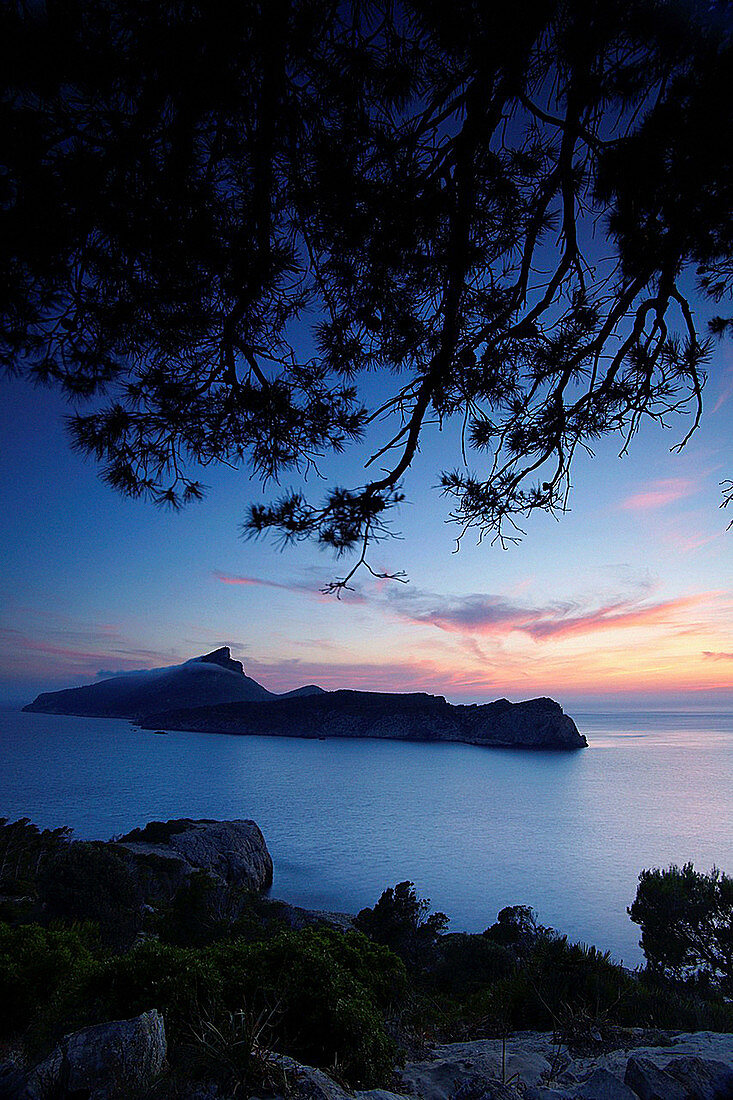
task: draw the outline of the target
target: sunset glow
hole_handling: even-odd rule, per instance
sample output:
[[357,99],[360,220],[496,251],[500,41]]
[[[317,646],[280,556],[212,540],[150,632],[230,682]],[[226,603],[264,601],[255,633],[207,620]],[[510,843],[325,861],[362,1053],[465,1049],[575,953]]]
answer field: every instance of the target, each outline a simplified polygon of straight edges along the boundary
[[[405,537],[378,546],[374,564],[385,571],[407,570],[409,584],[361,576],[340,601],[320,590],[344,569],[343,564],[302,545],[280,553],[264,542],[242,542],[236,528],[246,501],[258,498],[259,487],[232,474],[216,474],[206,501],[178,514],[163,513],[141,503],[121,500],[97,480],[96,471],[69,452],[62,425],[63,403],[42,393],[43,416],[38,415],[39,394],[7,381],[3,411],[3,505],[14,521],[7,528],[0,648],[2,688],[5,697],[24,702],[40,689],[72,686],[122,671],[175,664],[226,643],[250,675],[275,692],[314,682],[323,687],[432,692],[464,702],[551,695],[568,709],[616,704],[728,709],[733,698],[733,536],[719,507],[719,483],[729,469],[724,440],[733,435],[727,373],[710,384],[711,415],[682,455],[670,455],[664,433],[643,438],[622,462],[611,445],[580,469],[569,512],[561,521],[534,520],[521,543],[507,550],[464,542],[458,554],[438,495],[424,490],[410,497],[399,519]],[[424,459],[440,463],[439,436]]]

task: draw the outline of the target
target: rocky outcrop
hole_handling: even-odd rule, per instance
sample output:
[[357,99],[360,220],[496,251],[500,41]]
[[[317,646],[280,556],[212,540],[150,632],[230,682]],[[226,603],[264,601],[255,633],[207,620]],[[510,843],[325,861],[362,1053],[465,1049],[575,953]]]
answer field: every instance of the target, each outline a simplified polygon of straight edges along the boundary
[[670,1061],[665,1067],[665,1072],[681,1083],[689,1096],[693,1096],[698,1100],[717,1100],[722,1096],[733,1097],[733,1064],[727,1064],[719,1060],[691,1055],[686,1056],[682,1055]]
[[45,1100],[49,1097],[83,1097],[87,1100],[117,1100],[121,1097],[139,1096],[151,1087],[164,1068],[166,1059],[166,1039],[163,1018],[157,1010],[151,1010],[133,1019],[104,1023],[83,1029],[65,1037],[48,1057],[30,1073],[18,1096],[33,1100]]
[[164,900],[173,895],[194,871],[204,871],[225,886],[257,891],[269,888],[272,882],[273,864],[262,833],[253,820],[224,821],[179,819],[166,822],[151,822],[142,829],[136,829],[115,841],[116,850],[132,859],[145,896],[152,901]]
[[264,702],[234,703],[194,708],[183,708],[151,714],[142,723],[147,728],[163,727],[168,729],[313,738],[331,737],[376,738],[422,741],[457,741],[489,746],[543,749],[573,749],[587,746],[587,741],[557,702],[544,697],[514,704],[505,699],[482,705],[452,705],[443,697],[420,693],[405,694],[362,692],[341,690],[295,699],[281,698]]
[[521,1080],[524,1086],[535,1086],[541,1083],[549,1067],[544,1051],[524,1050],[518,1044],[508,1043],[503,1075],[501,1042],[493,1040],[479,1040],[470,1042],[436,1045],[425,1059],[410,1062],[397,1074],[398,1091],[427,1100],[450,1100],[459,1088],[472,1088],[479,1092],[502,1080]]

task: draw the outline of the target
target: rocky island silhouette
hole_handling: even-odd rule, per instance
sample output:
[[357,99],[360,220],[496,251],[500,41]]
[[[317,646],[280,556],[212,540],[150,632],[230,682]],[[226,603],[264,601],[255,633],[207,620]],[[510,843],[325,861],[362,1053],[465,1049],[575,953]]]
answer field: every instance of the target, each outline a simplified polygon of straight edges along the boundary
[[317,738],[329,737],[378,738],[419,741],[456,741],[488,746],[571,750],[587,746],[587,741],[557,701],[544,697],[513,703],[503,698],[487,704],[454,705],[441,696],[424,693],[393,693],[346,690],[326,691],[312,684],[284,694],[274,694],[245,674],[242,662],[232,659],[229,647],[224,647],[169,668],[126,673],[90,685],[42,694],[23,709],[27,711],[94,717],[128,718],[156,731],[168,728],[201,732]]

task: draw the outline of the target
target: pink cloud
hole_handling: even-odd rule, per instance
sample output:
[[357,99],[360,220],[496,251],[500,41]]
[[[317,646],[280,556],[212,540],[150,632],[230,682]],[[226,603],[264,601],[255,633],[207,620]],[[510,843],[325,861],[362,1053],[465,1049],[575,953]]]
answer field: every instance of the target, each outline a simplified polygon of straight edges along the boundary
[[703,657],[717,661],[733,661],[733,652],[703,651]]
[[517,631],[538,639],[593,633],[603,630],[667,624],[682,611],[704,604],[720,593],[707,592],[655,602],[643,602],[638,596],[612,600],[598,606],[583,607],[576,603],[555,604],[542,607],[526,607],[497,596],[475,594],[463,597],[447,597],[414,591],[396,596],[390,603],[400,616],[414,623],[427,623],[447,632],[469,635],[481,634],[503,636]]
[[47,688],[72,686],[72,682],[85,682],[96,678],[100,667],[112,665],[117,671],[129,671],[142,668],[157,667],[178,663],[183,658],[170,651],[164,652],[142,648],[130,643],[122,636],[104,626],[87,630],[57,629],[41,635],[9,628],[0,628],[0,677],[18,684],[35,681],[42,675]]
[[[321,591],[321,587],[315,582],[310,583],[291,581],[293,582],[279,582],[263,578],[244,575],[231,575],[215,570],[212,575],[220,582],[228,585],[264,587],[273,588],[288,592],[304,593],[319,601],[325,600],[329,601],[333,598],[326,595]],[[349,590],[344,593],[344,598],[353,603],[366,603],[366,598],[357,591]]]
[[636,511],[648,511],[662,508],[678,500],[691,496],[696,490],[697,486],[689,479],[676,478],[659,480],[649,483],[645,489],[626,498],[620,505],[623,510]]
[[679,611],[705,603],[712,593],[701,593],[688,597],[684,597],[636,607],[619,608],[619,606],[602,607],[588,613],[548,622],[539,621],[526,629],[535,638],[550,636],[592,633],[601,630],[667,624]]
[[311,592],[314,590],[310,586],[294,583],[283,583],[261,578],[244,575],[231,575],[215,570],[212,575],[220,582],[228,585],[243,586],[269,587],[287,591],[302,591]]
[[668,545],[678,553],[690,553],[714,542],[722,537],[721,532],[717,532],[711,535],[695,532],[684,533],[677,530],[672,530],[664,533],[660,536],[664,541]]

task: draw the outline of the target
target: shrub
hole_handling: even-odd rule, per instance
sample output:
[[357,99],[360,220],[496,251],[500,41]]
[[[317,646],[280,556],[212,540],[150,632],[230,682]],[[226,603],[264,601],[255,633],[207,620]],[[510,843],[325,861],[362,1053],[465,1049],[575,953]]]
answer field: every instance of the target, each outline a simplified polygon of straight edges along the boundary
[[311,928],[282,934],[265,942],[223,941],[204,949],[183,948],[151,941],[136,946],[125,955],[103,959],[86,958],[76,965],[42,1017],[37,1034],[37,1042],[50,1042],[63,1032],[103,1020],[128,1017],[154,1007],[162,1010],[174,1049],[196,1036],[226,1034],[233,1020],[271,1018],[272,1040],[280,1050],[304,1061],[322,1065],[338,1065],[340,1072],[352,1081],[373,1084],[389,1080],[396,1047],[385,1031],[385,1015],[406,987],[403,963],[391,953],[358,934]]
[[135,876],[121,856],[102,843],[73,842],[49,860],[41,870],[38,881],[39,895],[50,918],[68,921],[93,921],[98,923],[104,938],[117,945],[129,943],[142,925],[142,898]]
[[40,830],[27,817],[12,823],[0,817],[0,891],[8,895],[35,894],[37,877],[40,869],[48,859],[67,845],[71,836],[71,829],[64,827],[53,830]]
[[672,985],[662,977],[647,971],[640,974],[636,983],[633,996],[624,1004],[620,1006],[619,1021],[629,1026],[646,1026],[658,1028],[697,1031],[733,1032],[733,1004],[718,997],[702,994],[693,987]]
[[204,946],[226,935],[241,913],[246,901],[245,893],[216,880],[206,871],[195,871],[178,890],[157,925],[162,942],[183,946]]
[[405,987],[405,971],[399,959],[357,933],[344,934],[333,930],[308,928],[301,931],[283,933],[264,943],[221,943],[208,951],[222,977],[225,1007],[234,1012],[246,1006],[252,1011],[276,1009],[274,1031],[279,1049],[303,1061],[322,1066],[337,1065],[341,1074],[354,1083],[373,1085],[389,1081],[396,1050],[385,1029],[385,1015]]
[[610,960],[608,953],[580,944],[569,943],[566,936],[546,935],[537,938],[531,951],[519,960],[515,974],[491,984],[467,1001],[468,1016],[496,1034],[519,1028],[555,1031],[566,1042],[581,1046],[602,1036],[608,1029],[618,1027],[646,1027],[728,1031],[733,1030],[733,1007],[719,998],[701,996],[692,989],[677,990],[662,978],[632,974]]
[[6,1035],[25,1030],[40,1010],[63,984],[67,984],[79,963],[91,961],[98,946],[97,930],[91,925],[79,925],[69,928],[44,928],[36,924],[28,924],[14,928],[0,923],[0,1034]]
[[538,924],[536,912],[529,906],[517,905],[503,908],[498,914],[496,923],[485,930],[484,936],[496,943],[505,946],[510,946],[520,951],[530,947],[534,944],[539,936],[544,936],[552,933],[552,929]]
[[431,975],[431,982],[439,992],[461,998],[469,997],[485,986],[512,975],[517,968],[517,960],[513,952],[481,935],[460,933],[443,936],[439,942],[438,958]]
[[142,925],[142,899],[138,884],[132,872],[121,856],[104,844],[87,843],[77,840],[46,862],[39,876],[39,895],[51,920],[74,921],[96,921],[103,936],[115,943],[129,942]]
[[174,1045],[187,1037],[193,1024],[204,1015],[214,1017],[222,1008],[222,982],[216,967],[203,952],[147,941],[136,946],[126,954],[98,959],[83,959],[75,966],[65,987],[59,991],[40,1021],[39,1036],[44,1039],[52,1039],[72,1029],[103,1021],[131,1017],[156,1007],[164,1014],[168,1038]]

